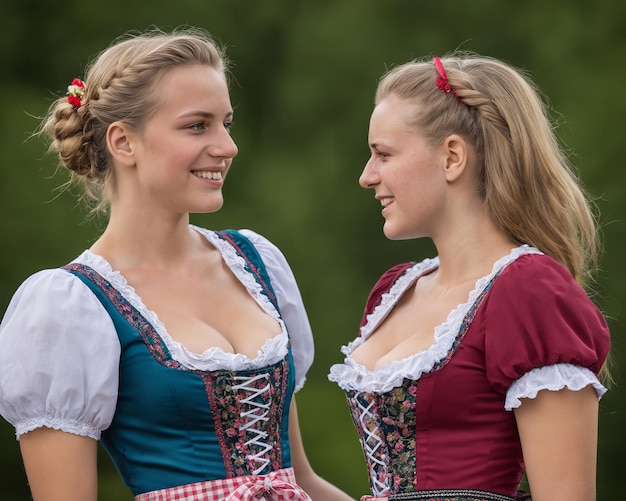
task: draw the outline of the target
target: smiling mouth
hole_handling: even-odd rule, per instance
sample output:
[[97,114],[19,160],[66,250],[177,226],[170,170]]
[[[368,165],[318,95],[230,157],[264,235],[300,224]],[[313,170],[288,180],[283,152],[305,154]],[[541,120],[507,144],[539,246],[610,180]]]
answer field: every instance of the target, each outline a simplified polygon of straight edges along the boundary
[[384,197],[386,198],[381,198],[380,201],[381,205],[383,208],[387,206],[391,203],[393,202],[394,198],[392,197]]
[[223,176],[221,171],[192,171],[192,174],[197,177],[204,179],[217,180],[219,181],[223,179]]

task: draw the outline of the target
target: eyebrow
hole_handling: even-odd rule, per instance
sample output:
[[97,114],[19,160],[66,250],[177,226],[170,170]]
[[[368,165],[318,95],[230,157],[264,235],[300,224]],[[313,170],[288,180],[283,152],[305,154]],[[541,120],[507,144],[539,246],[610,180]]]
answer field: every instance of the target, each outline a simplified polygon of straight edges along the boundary
[[[215,119],[216,116],[215,113],[203,111],[191,111],[186,113],[185,113],[180,116],[182,118],[199,116],[205,118],[211,119]],[[234,115],[234,111],[232,110],[225,115],[225,118],[230,118]]]

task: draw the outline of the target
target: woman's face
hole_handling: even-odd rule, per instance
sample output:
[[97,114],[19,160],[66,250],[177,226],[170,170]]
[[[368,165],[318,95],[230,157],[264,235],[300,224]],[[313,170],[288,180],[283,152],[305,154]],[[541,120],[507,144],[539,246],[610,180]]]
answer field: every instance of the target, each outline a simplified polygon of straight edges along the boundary
[[442,148],[431,145],[424,136],[409,124],[416,105],[392,95],[382,100],[375,108],[371,116],[368,141],[372,153],[358,181],[363,188],[371,188],[375,190],[375,197],[383,205],[382,214],[385,219],[383,230],[386,236],[393,240],[416,238],[427,236],[432,238],[442,214],[446,193],[446,179],[444,173],[445,156]]
[[223,203],[222,188],[232,161],[238,151],[230,133],[233,114],[226,82],[223,73],[207,65],[184,65],[176,68],[167,73],[155,89],[159,103],[154,114],[149,118],[141,131],[133,137],[132,142],[136,172],[135,181],[130,194],[144,210],[173,212],[177,214],[214,212],[220,209]]

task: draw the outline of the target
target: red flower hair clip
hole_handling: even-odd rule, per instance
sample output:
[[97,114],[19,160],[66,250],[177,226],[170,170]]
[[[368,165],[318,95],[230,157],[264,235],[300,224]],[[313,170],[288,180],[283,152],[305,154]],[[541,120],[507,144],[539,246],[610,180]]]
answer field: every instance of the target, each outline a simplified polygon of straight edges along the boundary
[[67,96],[68,94],[68,103],[72,105],[76,111],[81,105],[83,96],[85,92],[85,85],[83,81],[78,78],[74,78],[71,83],[68,87]]
[[437,78],[435,83],[438,88],[445,93],[448,94],[452,93],[457,100],[461,103],[464,104],[456,89],[453,89],[450,85],[448,81],[447,74],[439,57],[434,57],[433,61],[439,75]]

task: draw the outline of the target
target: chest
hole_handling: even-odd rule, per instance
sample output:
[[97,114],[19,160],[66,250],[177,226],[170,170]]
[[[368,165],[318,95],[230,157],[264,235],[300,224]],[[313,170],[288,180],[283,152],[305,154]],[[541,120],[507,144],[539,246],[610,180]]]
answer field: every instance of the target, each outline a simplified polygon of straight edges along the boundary
[[465,284],[445,294],[435,294],[427,284],[423,285],[418,282],[412,286],[399,297],[396,302],[385,307],[386,311],[370,327],[372,331],[365,341],[351,355],[352,359],[371,370],[375,370],[397,360],[403,359],[426,350],[434,343],[436,330],[444,324],[459,305],[466,302],[471,288],[471,284]]
[[265,341],[281,332],[279,322],[269,314],[267,302],[262,301],[263,296],[248,289],[224,264],[210,269],[199,270],[195,273],[180,273],[164,271],[139,270],[128,273],[127,279],[148,309],[154,312],[164,326],[170,336],[194,353],[201,353],[216,346],[226,352],[243,354],[251,358],[255,358]]

